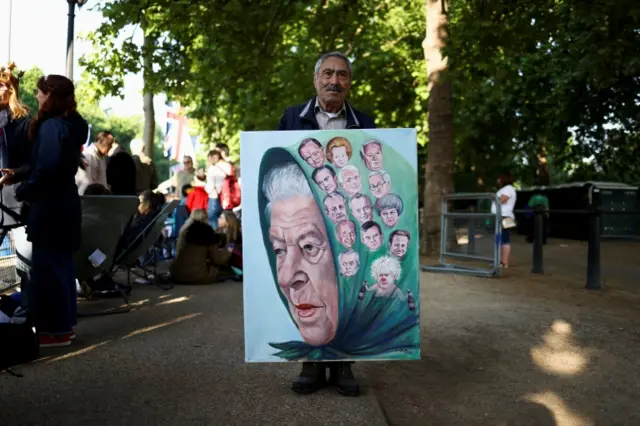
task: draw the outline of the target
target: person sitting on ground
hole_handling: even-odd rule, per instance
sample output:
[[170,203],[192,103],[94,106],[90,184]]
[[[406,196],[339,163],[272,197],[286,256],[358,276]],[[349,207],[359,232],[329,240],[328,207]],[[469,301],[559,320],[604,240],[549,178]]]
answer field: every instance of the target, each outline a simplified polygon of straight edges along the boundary
[[85,190],[83,195],[112,195],[111,191],[104,186],[104,185],[98,183],[94,183],[89,185],[88,185]]
[[231,252],[231,257],[228,265],[242,270],[242,239],[240,223],[234,213],[230,209],[223,212],[218,221],[218,228],[217,232],[221,233],[222,237],[221,247],[224,247]]
[[208,212],[203,209],[197,209],[192,212],[190,217],[180,231],[177,242],[176,257],[170,267],[170,277],[172,282],[179,284],[208,284],[213,283],[222,275],[231,275],[232,273],[227,266],[232,252],[220,247],[221,235],[216,233],[208,222]]
[[198,169],[195,175],[195,178],[192,185],[193,189],[188,193],[186,204],[188,212],[190,213],[198,209],[208,210],[208,205],[209,195],[205,188],[207,178],[204,169]]
[[188,218],[189,212],[186,202],[189,195],[193,190],[192,186],[189,184],[182,186],[182,197],[178,205],[173,213],[173,225],[171,233],[172,236],[177,236],[180,230]]

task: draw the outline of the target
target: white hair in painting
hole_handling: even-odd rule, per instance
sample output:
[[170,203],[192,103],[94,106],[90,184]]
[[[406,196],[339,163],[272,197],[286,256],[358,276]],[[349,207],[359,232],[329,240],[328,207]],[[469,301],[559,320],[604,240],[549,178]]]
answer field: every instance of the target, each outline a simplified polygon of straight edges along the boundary
[[352,250],[350,250],[345,252],[344,252],[339,255],[339,262],[342,262],[348,256],[354,256],[355,254],[355,262],[357,267],[361,266],[360,265],[359,257],[358,253]]
[[380,175],[383,179],[385,183],[389,183],[391,180],[389,173],[383,170],[378,170],[380,171],[374,171],[370,173],[369,174],[368,178],[370,179],[375,176]]
[[371,268],[371,275],[376,281],[380,274],[385,273],[391,275],[396,280],[400,278],[401,272],[401,264],[396,258],[388,256],[384,256],[377,259],[372,263]]
[[263,183],[263,192],[268,201],[265,211],[266,218],[270,221],[271,207],[273,202],[288,200],[294,198],[314,198],[312,191],[306,178],[300,167],[296,163],[290,162],[270,169],[267,173]]
[[342,185],[343,181],[343,176],[345,172],[349,172],[358,175],[360,174],[358,168],[352,165],[347,165],[341,169],[338,178],[339,176],[339,181]]

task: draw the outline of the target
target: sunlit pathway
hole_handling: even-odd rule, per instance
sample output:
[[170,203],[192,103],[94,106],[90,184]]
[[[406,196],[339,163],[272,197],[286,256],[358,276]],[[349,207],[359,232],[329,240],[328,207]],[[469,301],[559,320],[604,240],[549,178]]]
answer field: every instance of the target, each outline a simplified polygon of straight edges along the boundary
[[[298,371],[298,364],[245,364],[243,351],[242,286],[239,282],[213,286],[178,287],[166,292],[155,287],[135,287],[134,295],[138,305],[133,313],[82,319],[78,329],[78,337],[71,347],[43,351],[44,358],[33,364],[16,368],[23,379],[0,373],[0,422],[1,426],[18,425],[191,425],[321,424],[326,425],[350,424],[385,425],[386,421],[374,395],[367,386],[368,378],[361,373],[364,394],[358,398],[343,398],[330,388],[306,398],[290,393],[290,383]],[[96,301],[80,307],[84,311],[116,306],[117,300]]]

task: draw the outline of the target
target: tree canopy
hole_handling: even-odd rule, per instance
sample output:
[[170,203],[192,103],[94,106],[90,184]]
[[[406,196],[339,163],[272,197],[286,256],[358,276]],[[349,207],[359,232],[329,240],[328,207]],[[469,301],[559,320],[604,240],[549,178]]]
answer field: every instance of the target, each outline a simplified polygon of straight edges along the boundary
[[[118,0],[101,4],[104,21],[100,28],[89,36],[97,50],[83,59],[93,94],[98,96],[122,94],[124,75],[141,71],[143,53],[152,54],[154,71],[145,81],[148,90],[164,94],[186,106],[210,142],[223,141],[237,152],[239,130],[274,130],[284,107],[304,102],[313,95],[313,67],[321,53],[339,49],[354,60],[353,90],[350,96],[353,104],[376,117],[379,127],[416,127],[419,132],[421,163],[425,161],[427,137],[427,79],[422,43],[425,33],[424,0],[262,0],[258,1],[222,0],[195,2],[188,0]],[[534,184],[541,168],[547,168],[553,182],[570,179],[640,180],[640,168],[637,164],[640,79],[640,3],[630,0],[605,0],[590,5],[576,0],[554,0],[502,2],[451,0],[447,11],[449,24],[445,47],[453,96],[456,191],[492,188],[497,174],[508,169],[524,184]],[[158,41],[145,52],[132,36],[144,19],[146,31]]]

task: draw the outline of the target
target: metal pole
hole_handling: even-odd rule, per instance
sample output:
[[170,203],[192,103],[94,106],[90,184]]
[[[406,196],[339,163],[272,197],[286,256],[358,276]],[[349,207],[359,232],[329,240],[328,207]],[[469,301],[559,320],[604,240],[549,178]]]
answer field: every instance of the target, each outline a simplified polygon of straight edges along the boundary
[[8,54],[7,63],[11,63],[11,50],[12,30],[12,0],[9,0],[9,11],[8,38]]
[[589,219],[589,224],[590,228],[588,246],[588,254],[587,277],[586,289],[594,290],[598,290],[602,289],[601,285],[600,250],[600,212],[595,210]]
[[532,264],[532,274],[544,274],[543,267],[543,250],[544,216],[544,210],[539,206],[535,206],[534,227],[533,255]]
[[[467,254],[475,254],[475,246],[476,224],[476,218],[474,217],[469,220],[468,225],[468,231]],[[471,212],[475,212],[474,206],[470,208]]]
[[68,4],[68,23],[67,46],[66,69],[66,77],[73,81],[73,55],[74,33],[75,4],[76,4],[75,0],[67,0]]
[[[445,258],[444,254],[447,250],[447,244],[446,246],[447,236],[447,224],[446,213],[448,213],[448,207],[446,195],[443,194],[441,201],[441,234],[440,261],[440,265],[445,265]],[[426,229],[426,222],[425,227]]]

